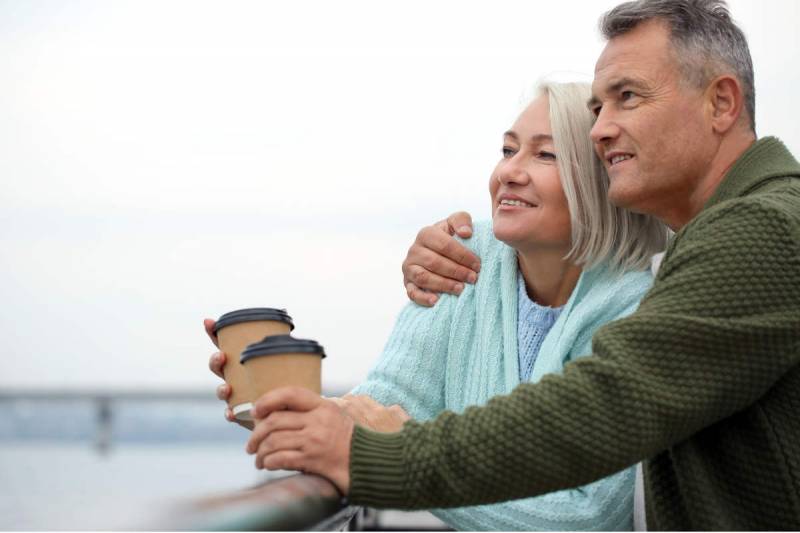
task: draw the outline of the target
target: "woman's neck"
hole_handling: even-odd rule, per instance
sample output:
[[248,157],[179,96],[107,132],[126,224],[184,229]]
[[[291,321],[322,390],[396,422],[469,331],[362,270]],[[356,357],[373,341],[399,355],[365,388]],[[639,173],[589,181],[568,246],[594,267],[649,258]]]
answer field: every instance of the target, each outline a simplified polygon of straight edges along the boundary
[[518,265],[523,277],[529,297],[537,303],[544,306],[557,307],[565,305],[572,293],[582,272],[582,267],[564,259],[565,250],[551,249],[538,249],[525,251],[517,250]]

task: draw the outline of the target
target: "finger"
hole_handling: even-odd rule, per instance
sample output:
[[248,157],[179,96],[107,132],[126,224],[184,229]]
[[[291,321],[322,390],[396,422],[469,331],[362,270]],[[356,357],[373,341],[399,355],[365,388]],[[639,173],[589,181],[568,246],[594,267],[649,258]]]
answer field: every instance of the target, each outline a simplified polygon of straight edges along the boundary
[[289,430],[302,430],[305,426],[304,413],[300,413],[291,411],[276,411],[263,420],[258,421],[255,425],[252,433],[246,445],[246,452],[249,454],[255,453],[261,443],[272,431]]
[[287,410],[296,411],[309,411],[320,405],[324,401],[320,395],[301,387],[282,387],[262,395],[256,402],[251,412],[253,417],[257,419],[265,418],[271,413],[275,411]]
[[226,401],[229,397],[231,393],[231,387],[226,384],[222,384],[217,387],[216,391],[216,395],[219,400]]
[[468,212],[461,211],[451,214],[447,219],[448,231],[452,236],[453,232],[463,238],[468,238],[472,236],[473,226],[471,217]]
[[[414,263],[429,271],[451,280],[452,288],[464,287],[461,281],[473,283],[477,280],[477,274],[472,270],[430,249],[422,249],[414,256]],[[409,268],[410,281],[417,282],[413,277],[414,272],[410,267],[416,266],[413,263]],[[461,245],[453,241],[457,246]]]
[[303,436],[297,431],[288,431],[284,430],[271,433],[261,442],[256,453],[256,465],[263,463],[263,459],[269,454],[288,450],[296,450],[301,451],[304,440]]
[[332,402],[340,407],[344,407],[346,401],[345,399],[350,395],[346,395],[342,398],[338,397],[326,397],[325,399]]
[[215,352],[210,358],[209,363],[209,367],[211,371],[219,377],[224,379],[223,368],[225,364],[226,360],[226,355],[222,352]]
[[433,251],[467,268],[477,272],[480,267],[480,260],[474,253],[458,242],[446,232],[434,227],[428,227],[422,229],[419,233],[414,247],[419,246]]
[[217,336],[214,330],[216,324],[215,320],[209,318],[205,318],[203,322],[204,324],[204,328],[207,334],[211,340],[214,344],[214,345],[218,347],[218,341]]
[[365,406],[371,408],[375,408],[384,407],[383,405],[375,400],[371,397],[367,395],[355,395],[351,397],[353,400],[361,403]]
[[424,291],[411,282],[406,283],[407,296],[413,301],[418,304],[427,307],[432,307],[438,300],[438,295]]
[[302,451],[292,450],[283,450],[265,456],[261,465],[255,465],[259,468],[263,468],[269,470],[288,470],[305,471],[307,467],[308,462]]
[[447,232],[451,237],[454,233],[454,229],[450,226],[448,219],[437,221],[433,226],[439,229],[444,232]]
[[[444,276],[439,272],[417,265],[411,265],[408,270],[409,274],[408,282],[414,283],[419,288],[427,291],[436,292],[444,292],[459,295],[463,290],[464,285],[460,281]],[[473,277],[476,274],[472,273]]]
[[238,422],[234,415],[232,410],[230,408],[226,408],[225,413],[225,417],[227,421],[232,422]]

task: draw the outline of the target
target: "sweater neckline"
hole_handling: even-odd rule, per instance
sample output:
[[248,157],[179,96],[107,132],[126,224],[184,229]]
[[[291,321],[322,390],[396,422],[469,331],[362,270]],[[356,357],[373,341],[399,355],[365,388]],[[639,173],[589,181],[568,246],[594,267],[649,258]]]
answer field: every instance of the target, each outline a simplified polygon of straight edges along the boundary
[[709,200],[705,203],[704,210],[724,201],[742,196],[761,186],[772,179],[790,176],[800,176],[800,165],[780,140],[770,136],[756,141],[741,155],[727,173],[725,177]]

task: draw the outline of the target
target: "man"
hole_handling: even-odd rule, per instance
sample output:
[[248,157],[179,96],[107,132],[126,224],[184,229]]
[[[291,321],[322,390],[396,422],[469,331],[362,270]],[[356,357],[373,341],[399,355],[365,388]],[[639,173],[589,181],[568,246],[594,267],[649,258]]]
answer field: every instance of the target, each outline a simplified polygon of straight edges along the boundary
[[[281,389],[261,398],[253,409],[259,421],[247,448],[263,467],[297,469],[326,475],[356,504],[409,509],[489,503],[583,485],[643,460],[649,529],[800,529],[800,321],[800,166],[776,138],[755,139],[752,67],[744,35],[730,20],[723,2],[710,0],[641,0],[620,5],[604,16],[601,25],[608,42],[597,63],[590,107],[598,117],[591,136],[611,178],[609,198],[618,205],[657,216],[676,230],[653,286],[633,315],[603,327],[593,339],[594,356],[566,365],[563,375],[551,375],[457,416],[449,412],[426,424],[407,422],[400,433],[378,434],[357,426],[332,403],[299,389]],[[405,270],[409,282],[422,286],[413,260],[427,244],[424,233]],[[461,252],[464,263],[474,259]]]

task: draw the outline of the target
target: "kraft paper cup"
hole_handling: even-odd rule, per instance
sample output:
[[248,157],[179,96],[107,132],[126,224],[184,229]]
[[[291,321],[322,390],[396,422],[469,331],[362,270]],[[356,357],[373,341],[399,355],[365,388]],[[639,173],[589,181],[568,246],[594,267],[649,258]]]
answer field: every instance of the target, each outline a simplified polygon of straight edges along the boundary
[[298,339],[287,334],[266,337],[260,342],[249,345],[242,353],[241,361],[249,381],[254,400],[273,389],[285,386],[298,386],[306,388],[318,394],[321,392],[321,360],[326,357],[323,347],[313,340]]
[[227,358],[223,371],[225,381],[231,388],[232,393],[228,400],[228,404],[236,418],[241,421],[251,421],[250,411],[254,397],[250,388],[250,383],[240,362],[241,355],[246,346],[261,340],[266,336],[288,334],[294,327],[292,319],[284,309],[266,308],[249,308],[233,311],[222,315],[217,322],[214,331],[217,337],[220,350],[226,354]]

